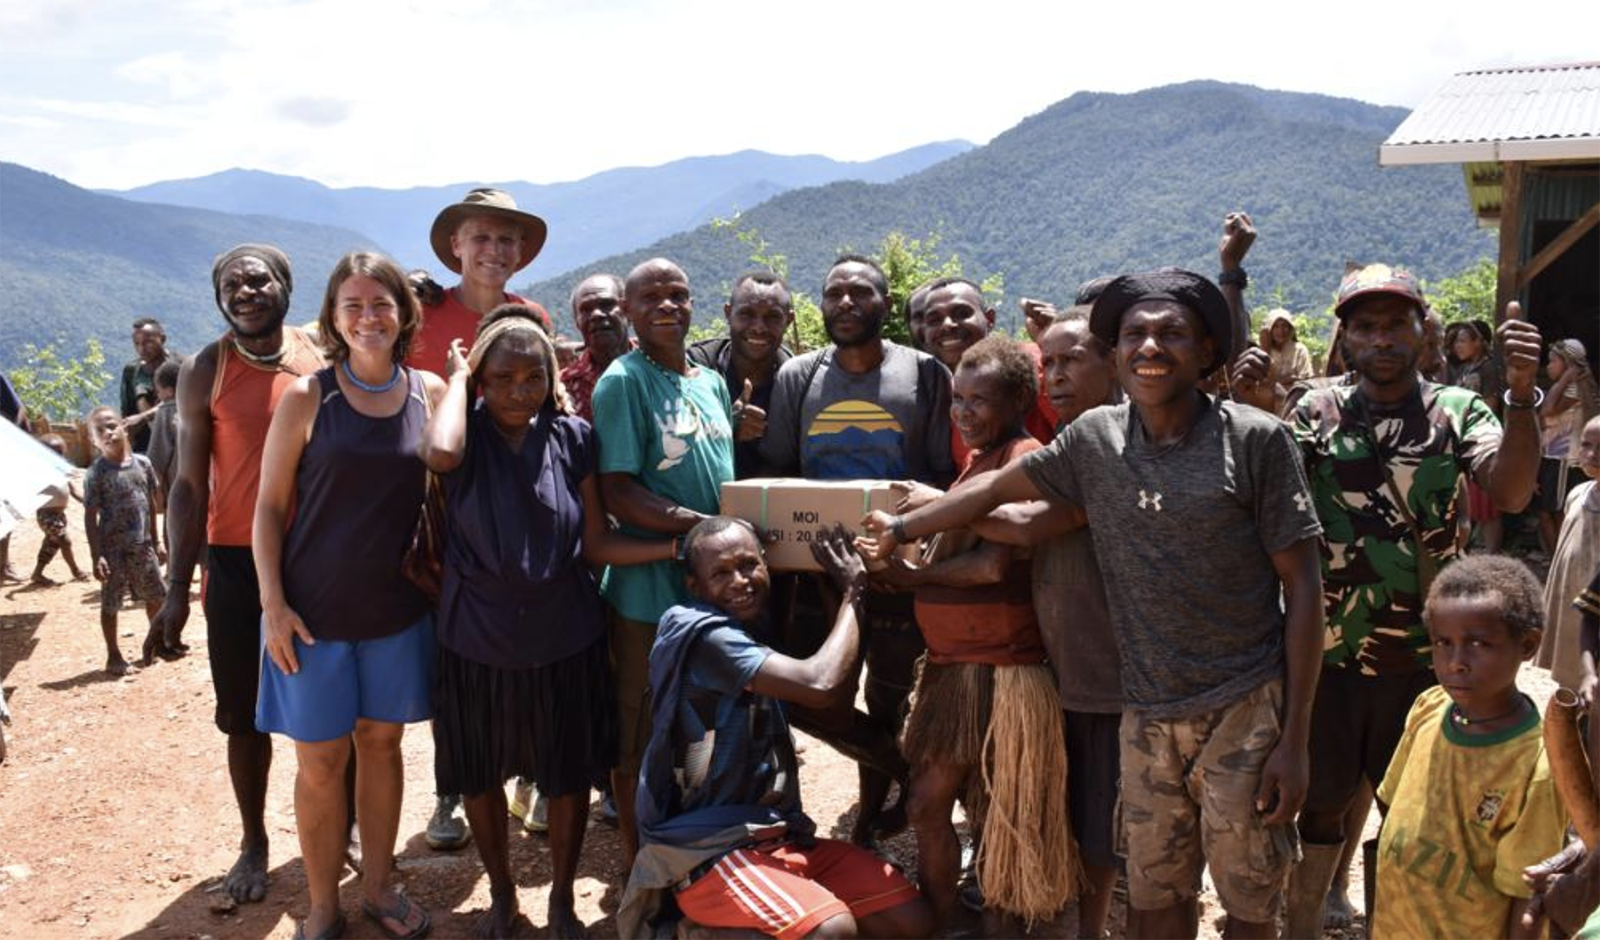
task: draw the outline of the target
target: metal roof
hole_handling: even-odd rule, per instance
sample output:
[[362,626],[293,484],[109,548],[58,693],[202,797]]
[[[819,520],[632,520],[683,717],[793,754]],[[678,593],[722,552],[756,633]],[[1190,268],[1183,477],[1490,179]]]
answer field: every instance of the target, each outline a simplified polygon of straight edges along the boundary
[[1600,159],[1600,62],[1520,67],[1459,73],[1451,78],[1430,98],[1417,108],[1380,147],[1379,165],[1583,159]]

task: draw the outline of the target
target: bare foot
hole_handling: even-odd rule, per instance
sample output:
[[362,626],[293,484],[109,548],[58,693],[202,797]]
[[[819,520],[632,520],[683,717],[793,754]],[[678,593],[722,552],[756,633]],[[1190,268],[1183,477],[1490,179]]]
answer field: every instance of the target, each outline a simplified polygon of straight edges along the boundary
[[126,676],[131,670],[130,664],[123,658],[119,655],[107,659],[105,667],[105,671],[109,674],[115,677],[119,677]]
[[225,877],[224,886],[234,900],[240,903],[260,902],[265,898],[268,884],[267,867],[267,852],[265,846],[258,848],[245,848]]
[[1356,913],[1343,886],[1335,884],[1330,890],[1325,903],[1323,925],[1325,929],[1342,929],[1351,926]]
[[513,937],[520,911],[515,888],[503,894],[491,890],[491,905],[474,922],[471,935],[480,940],[500,940]]
[[548,927],[547,936],[553,940],[585,940],[589,936],[585,926],[577,916],[570,898],[559,902],[553,895],[547,911]]
[[81,571],[75,571],[73,574],[72,580],[76,582],[86,582],[90,580],[89,575]]
[[31,583],[36,586],[43,587],[52,587],[57,585],[57,582],[43,574],[42,572],[32,574]]

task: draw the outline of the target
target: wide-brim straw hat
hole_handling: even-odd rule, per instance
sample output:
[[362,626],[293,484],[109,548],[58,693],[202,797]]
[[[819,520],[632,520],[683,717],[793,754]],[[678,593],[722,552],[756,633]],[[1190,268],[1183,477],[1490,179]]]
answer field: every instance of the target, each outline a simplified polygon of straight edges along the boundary
[[461,273],[461,264],[452,251],[451,239],[463,221],[475,216],[491,216],[510,220],[522,228],[522,248],[516,267],[518,271],[525,267],[538,255],[546,240],[548,230],[546,222],[540,217],[519,209],[512,195],[500,190],[491,188],[475,188],[466,194],[460,202],[448,206],[440,212],[434,221],[430,235],[431,246],[439,260],[452,272]]

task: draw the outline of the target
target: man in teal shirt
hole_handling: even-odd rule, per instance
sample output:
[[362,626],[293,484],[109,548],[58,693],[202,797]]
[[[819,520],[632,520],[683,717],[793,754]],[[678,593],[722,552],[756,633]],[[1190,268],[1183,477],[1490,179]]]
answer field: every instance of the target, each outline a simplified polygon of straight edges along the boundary
[[[613,361],[594,387],[592,406],[599,449],[601,489],[609,512],[629,535],[667,539],[684,534],[700,520],[718,512],[721,484],[733,479],[734,410],[722,377],[713,370],[694,367],[687,358],[686,343],[693,307],[687,277],[675,263],[654,258],[637,266],[626,278],[623,305],[639,347]],[[648,658],[659,618],[669,607],[689,601],[683,569],[676,561],[607,569],[600,588],[612,612],[611,645],[619,707],[619,755],[612,777],[626,866],[631,867],[638,843],[634,802],[640,762],[652,728],[648,686]]]

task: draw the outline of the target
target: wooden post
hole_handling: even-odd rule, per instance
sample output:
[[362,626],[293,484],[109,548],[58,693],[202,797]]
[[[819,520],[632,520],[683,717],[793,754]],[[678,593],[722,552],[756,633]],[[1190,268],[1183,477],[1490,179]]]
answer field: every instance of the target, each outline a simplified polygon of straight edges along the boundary
[[1519,162],[1504,162],[1502,166],[1502,194],[1499,227],[1499,250],[1494,322],[1497,327],[1504,319],[1506,305],[1517,298],[1521,219],[1520,206],[1523,177],[1523,164]]

